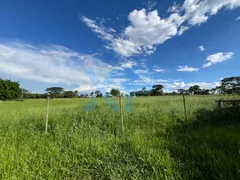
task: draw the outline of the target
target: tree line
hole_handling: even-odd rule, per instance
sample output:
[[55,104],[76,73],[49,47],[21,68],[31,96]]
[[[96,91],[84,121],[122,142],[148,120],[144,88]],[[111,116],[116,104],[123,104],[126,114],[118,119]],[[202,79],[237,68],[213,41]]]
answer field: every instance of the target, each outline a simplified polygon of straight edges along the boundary
[[[100,90],[97,90],[88,94],[86,93],[79,94],[78,90],[72,91],[66,91],[61,87],[50,87],[46,89],[46,93],[32,93],[28,90],[20,87],[19,82],[15,82],[7,79],[5,80],[0,78],[0,100],[23,99],[27,99],[48,98],[46,97],[55,98],[82,98],[95,97],[99,98],[104,97],[117,97],[122,93],[117,89],[113,88],[108,92],[104,95]],[[235,76],[233,77],[228,77],[221,80],[220,84],[221,85],[211,89],[203,89],[198,85],[194,85],[186,89],[178,89],[178,92],[163,92],[163,85],[159,84],[153,85],[151,90],[147,90],[144,86],[141,90],[130,92],[129,96],[156,96],[171,95],[186,94],[197,95],[220,94],[240,94],[240,76]]]

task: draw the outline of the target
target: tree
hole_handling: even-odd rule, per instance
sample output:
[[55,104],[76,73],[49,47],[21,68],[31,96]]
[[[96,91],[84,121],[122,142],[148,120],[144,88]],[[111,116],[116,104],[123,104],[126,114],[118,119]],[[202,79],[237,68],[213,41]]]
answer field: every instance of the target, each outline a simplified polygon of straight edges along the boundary
[[136,95],[134,91],[132,92],[130,92],[130,96],[135,96]]
[[97,98],[100,98],[104,95],[98,90],[96,91],[95,92]]
[[107,97],[111,97],[109,92],[106,92],[105,95]]
[[78,97],[83,98],[86,96],[84,94],[79,94],[81,95]]
[[75,93],[72,91],[66,91],[63,93],[63,97],[66,98],[73,98],[77,97]]
[[76,89],[74,92],[76,97],[78,97],[78,91]]
[[158,95],[156,96],[160,95],[163,95],[163,87],[164,89],[163,85],[159,84],[157,85],[153,85],[152,88],[153,88],[152,91],[152,95],[154,96]]
[[60,97],[58,96],[64,92],[64,89],[61,87],[51,87],[49,88],[48,88],[44,91],[47,91],[50,96],[53,97]]
[[112,96],[116,96],[115,97],[120,95],[120,91],[117,89],[111,89],[110,93]]
[[216,94],[217,92],[217,88],[213,88],[210,90],[211,94]]
[[188,88],[190,89],[188,90],[191,94],[194,93],[192,94],[197,94],[199,90],[200,91],[201,90],[199,85],[195,85]]
[[142,90],[142,94],[143,96],[147,96],[148,94],[148,90],[147,92],[146,87],[143,87]]
[[19,82],[14,82],[10,80],[4,80],[0,78],[0,98],[1,100],[14,99],[20,98],[22,94],[22,90],[21,90]]
[[91,92],[90,95],[92,98],[94,94],[94,92]]
[[235,76],[237,77],[228,77],[221,80],[221,85],[218,87],[217,88],[221,93],[228,94],[240,94],[240,76]]

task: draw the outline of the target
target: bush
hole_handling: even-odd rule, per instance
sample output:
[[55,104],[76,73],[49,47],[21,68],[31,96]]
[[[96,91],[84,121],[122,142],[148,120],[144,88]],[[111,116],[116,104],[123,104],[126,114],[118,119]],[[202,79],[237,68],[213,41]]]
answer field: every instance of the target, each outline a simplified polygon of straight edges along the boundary
[[19,82],[14,82],[10,80],[6,80],[0,79],[0,98],[1,100],[16,99],[21,97],[21,92],[22,94]]

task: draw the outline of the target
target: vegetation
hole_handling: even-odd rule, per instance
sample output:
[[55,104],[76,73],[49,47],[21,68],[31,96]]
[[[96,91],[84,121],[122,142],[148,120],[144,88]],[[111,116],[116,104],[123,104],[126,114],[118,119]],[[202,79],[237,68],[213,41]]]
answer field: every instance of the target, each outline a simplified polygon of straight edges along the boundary
[[[27,99],[34,99],[45,98],[49,96],[53,98],[73,98],[80,97],[78,98],[96,97],[100,98],[103,97],[103,93],[98,90],[89,94],[83,93],[79,95],[78,91],[64,91],[64,88],[60,87],[50,87],[46,89],[47,93],[42,94],[36,93],[32,93],[28,90],[23,88],[21,91],[18,82],[13,82],[9,80],[4,80],[0,79],[0,100],[16,99],[20,97]],[[222,79],[220,85],[215,88],[211,89],[203,89],[198,85],[194,85],[186,89],[178,89],[178,94],[177,92],[163,93],[163,85],[159,84],[157,85],[153,85],[151,90],[147,90],[144,86],[141,91],[136,91],[130,92],[130,96],[157,96],[170,95],[187,94],[198,95],[221,94],[240,94],[240,76],[235,77],[229,77]],[[120,90],[112,88],[110,92],[106,92],[105,97],[109,97],[111,96],[115,97],[120,95]]]
[[98,89],[96,92],[95,90],[96,97],[99,98],[103,97],[103,95]]
[[[240,97],[212,95],[213,96],[186,96],[188,120],[186,124],[184,118],[182,96],[142,97],[134,98],[134,112],[124,112],[125,136],[121,137],[121,125],[119,113],[111,109],[102,98],[97,99],[97,107],[89,112],[85,111],[85,107],[91,99],[55,99],[50,101],[48,134],[44,134],[46,100],[27,100],[19,102],[8,101],[0,103],[0,115],[1,119],[0,128],[0,179],[240,179],[240,159],[239,150],[240,128],[239,119],[232,118],[227,112],[216,110],[216,100],[220,98],[235,99]],[[110,98],[118,102],[117,98]]]
[[144,88],[143,86],[142,90],[133,92],[130,92],[130,96],[157,96],[164,95],[163,90],[163,85],[159,84],[157,85],[153,85],[151,90],[147,91],[145,86]]
[[226,94],[240,94],[240,76],[236,77],[233,77],[225,78],[221,80],[221,85],[215,89],[218,89],[221,93]]
[[50,87],[48,88],[44,91],[48,91],[47,92],[50,96],[51,97],[57,97],[64,93],[64,89],[61,87]]
[[117,89],[113,89],[115,88],[111,89],[110,94],[115,97],[119,96],[120,95],[120,91]]
[[10,80],[4,80],[0,78],[0,100],[8,100],[20,98],[22,93],[19,82],[14,82]]

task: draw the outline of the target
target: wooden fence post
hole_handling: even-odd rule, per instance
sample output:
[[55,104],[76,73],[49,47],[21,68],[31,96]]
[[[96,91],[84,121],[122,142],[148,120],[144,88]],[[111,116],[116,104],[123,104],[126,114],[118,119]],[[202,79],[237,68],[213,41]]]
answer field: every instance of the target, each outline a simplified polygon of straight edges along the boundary
[[218,109],[221,109],[222,107],[222,103],[220,98],[218,101]]
[[49,97],[47,97],[46,110],[46,116],[45,129],[45,133],[47,133],[48,127],[48,118],[49,104]]
[[185,120],[188,124],[188,119],[187,114],[186,105],[185,96],[183,92],[183,98],[184,108]]
[[123,115],[122,101],[122,96],[120,93],[119,98],[120,112],[121,122],[122,132],[123,137],[124,135],[124,128]]

